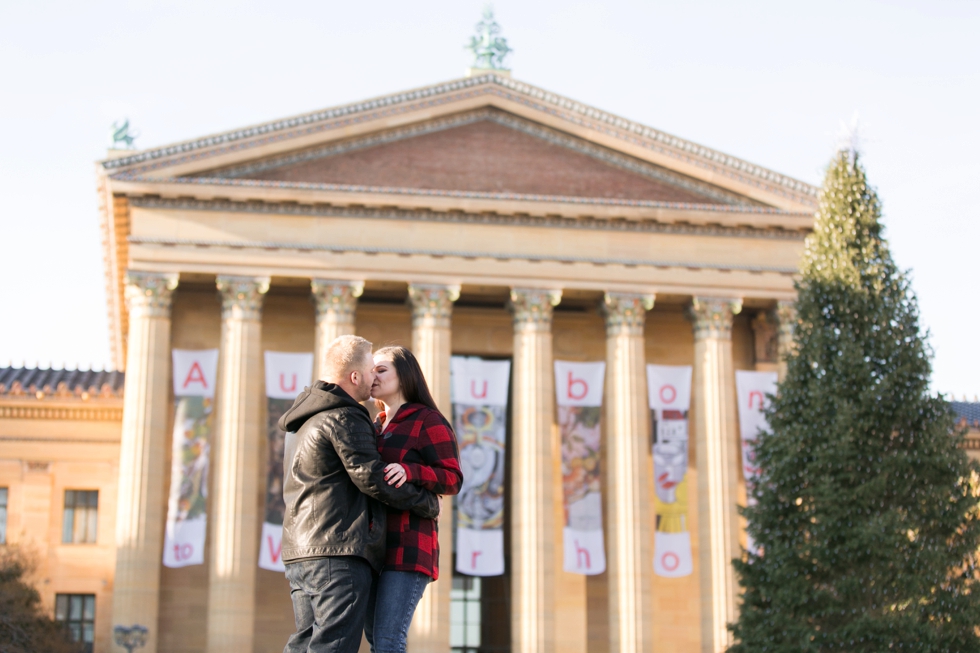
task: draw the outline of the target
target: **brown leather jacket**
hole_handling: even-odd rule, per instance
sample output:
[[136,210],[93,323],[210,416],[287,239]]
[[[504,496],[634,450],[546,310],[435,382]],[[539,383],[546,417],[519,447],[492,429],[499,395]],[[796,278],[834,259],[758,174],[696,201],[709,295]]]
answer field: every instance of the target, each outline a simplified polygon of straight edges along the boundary
[[280,420],[279,427],[286,432],[284,452],[284,492],[285,510],[282,538],[282,557],[285,564],[302,559],[342,556],[356,556],[364,558],[379,571],[385,559],[386,513],[381,501],[399,510],[409,510],[425,518],[435,518],[440,510],[437,495],[412,484],[406,484],[397,489],[384,481],[385,463],[381,460],[369,412],[338,386],[319,381],[302,393]]

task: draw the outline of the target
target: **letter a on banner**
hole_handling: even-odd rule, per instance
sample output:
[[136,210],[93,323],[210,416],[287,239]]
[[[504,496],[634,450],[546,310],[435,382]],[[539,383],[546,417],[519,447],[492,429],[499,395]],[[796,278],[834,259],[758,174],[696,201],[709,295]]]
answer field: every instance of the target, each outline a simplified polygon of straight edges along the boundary
[[163,566],[176,567],[203,564],[207,519],[206,508],[210,444],[213,431],[213,401],[216,377],[218,350],[172,350],[175,405],[171,478],[163,557]]
[[605,363],[555,361],[556,394],[561,442],[564,528],[563,526],[564,571],[593,576],[604,572],[606,566],[603,536],[600,468],[600,422]]
[[688,521],[687,473],[689,450],[688,418],[691,398],[692,367],[647,365],[649,403],[653,427],[653,446],[656,519],[654,549],[654,571],[659,577],[681,577],[693,574],[693,562]]
[[265,508],[259,551],[259,568],[275,571],[286,571],[281,556],[282,527],[285,509],[283,497],[283,478],[284,432],[278,428],[278,420],[292,405],[295,399],[312,381],[313,353],[289,353],[266,351],[264,355],[268,419],[267,423],[268,447],[266,474],[267,482]]
[[451,361],[454,425],[459,443],[463,483],[457,499],[456,571],[473,576],[495,576],[504,574],[503,518],[504,512],[504,458],[506,443],[506,416],[510,369],[510,361],[496,361],[454,356]]

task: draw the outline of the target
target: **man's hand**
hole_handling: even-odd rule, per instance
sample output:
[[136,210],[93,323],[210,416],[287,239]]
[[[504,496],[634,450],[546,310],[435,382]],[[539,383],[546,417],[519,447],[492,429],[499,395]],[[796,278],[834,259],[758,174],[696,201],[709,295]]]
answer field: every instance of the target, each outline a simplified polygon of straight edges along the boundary
[[399,488],[407,481],[407,474],[405,469],[400,463],[391,463],[385,467],[385,479],[388,484]]

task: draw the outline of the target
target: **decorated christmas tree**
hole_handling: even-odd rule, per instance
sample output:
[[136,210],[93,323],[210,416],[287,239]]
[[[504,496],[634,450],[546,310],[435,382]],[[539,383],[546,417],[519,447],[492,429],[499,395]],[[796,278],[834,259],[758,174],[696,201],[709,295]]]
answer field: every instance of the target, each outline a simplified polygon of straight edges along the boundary
[[757,550],[734,562],[744,594],[738,621],[731,626],[735,640],[731,653],[832,651],[865,652],[898,651],[967,653],[980,650],[980,583],[977,555],[980,548],[979,467],[966,458],[946,400],[929,394],[930,350],[920,330],[917,303],[907,276],[896,267],[882,232],[880,200],[868,183],[857,152],[851,147],[838,152],[827,171],[813,233],[807,240],[798,291],[795,351],[788,356],[787,374],[767,412],[770,430],[758,437],[755,454],[761,473],[751,491],[756,503],[743,511]]

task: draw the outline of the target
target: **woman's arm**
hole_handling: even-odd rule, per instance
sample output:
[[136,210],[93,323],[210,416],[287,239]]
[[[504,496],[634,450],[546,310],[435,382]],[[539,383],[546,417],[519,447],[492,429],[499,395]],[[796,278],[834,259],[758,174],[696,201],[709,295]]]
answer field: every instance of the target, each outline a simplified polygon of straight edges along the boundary
[[427,411],[418,440],[418,451],[425,464],[406,462],[400,463],[405,472],[405,480],[440,495],[456,495],[460,490],[463,478],[460,463],[458,447],[453,429],[436,411]]

